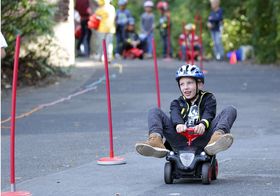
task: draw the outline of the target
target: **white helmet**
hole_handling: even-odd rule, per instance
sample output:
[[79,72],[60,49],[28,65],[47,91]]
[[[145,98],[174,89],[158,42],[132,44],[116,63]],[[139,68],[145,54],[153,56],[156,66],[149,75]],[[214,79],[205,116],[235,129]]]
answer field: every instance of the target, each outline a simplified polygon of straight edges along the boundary
[[151,1],[149,0],[144,2],[144,7],[153,7],[154,5],[155,4]]

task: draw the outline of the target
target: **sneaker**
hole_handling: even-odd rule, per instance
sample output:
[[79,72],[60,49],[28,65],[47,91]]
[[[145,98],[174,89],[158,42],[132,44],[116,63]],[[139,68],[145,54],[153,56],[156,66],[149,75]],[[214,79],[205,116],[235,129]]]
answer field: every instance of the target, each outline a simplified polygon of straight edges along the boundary
[[218,153],[219,152],[227,150],[232,144],[233,142],[233,135],[231,134],[223,134],[223,133],[219,131],[215,131],[206,147],[204,148],[205,152],[209,155],[214,155]]
[[121,59],[121,55],[118,53],[116,53],[115,56],[116,59]]
[[149,139],[145,142],[136,143],[135,147],[137,152],[142,155],[145,156],[150,156],[158,158],[162,158],[166,156],[169,151],[169,150],[166,149],[163,143],[161,136],[160,136],[156,133],[152,133],[151,135],[150,133]]
[[153,58],[153,55],[149,53],[145,53],[144,56],[145,59],[149,59]]

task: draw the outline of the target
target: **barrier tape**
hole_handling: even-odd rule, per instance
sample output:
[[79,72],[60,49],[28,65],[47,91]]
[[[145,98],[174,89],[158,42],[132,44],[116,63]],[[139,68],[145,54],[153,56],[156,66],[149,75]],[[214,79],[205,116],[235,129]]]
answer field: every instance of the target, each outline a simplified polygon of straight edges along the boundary
[[[37,106],[29,111],[24,113],[17,116],[16,115],[16,119],[20,119],[28,116],[32,114],[33,113],[48,107],[53,106],[60,103],[70,100],[74,97],[75,97],[96,89],[99,84],[106,80],[105,76],[102,77],[98,80],[86,86],[85,89],[79,91],[75,93],[68,95],[67,97],[61,98],[55,101]],[[1,129],[7,129],[11,127],[3,126],[2,125],[3,124],[9,122],[11,119],[11,117],[8,118],[4,120],[1,120],[1,124]],[[116,74],[112,74],[111,76],[112,78],[116,78]]]

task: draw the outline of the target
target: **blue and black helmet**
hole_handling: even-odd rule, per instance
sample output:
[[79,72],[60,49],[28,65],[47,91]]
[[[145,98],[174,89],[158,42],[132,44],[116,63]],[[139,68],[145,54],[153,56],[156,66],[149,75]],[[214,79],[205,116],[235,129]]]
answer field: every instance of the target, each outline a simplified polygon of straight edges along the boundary
[[177,70],[176,75],[176,79],[178,83],[180,79],[180,78],[185,77],[191,77],[195,79],[197,81],[202,81],[200,82],[204,83],[204,75],[203,73],[197,65],[185,64],[187,65],[183,65]]

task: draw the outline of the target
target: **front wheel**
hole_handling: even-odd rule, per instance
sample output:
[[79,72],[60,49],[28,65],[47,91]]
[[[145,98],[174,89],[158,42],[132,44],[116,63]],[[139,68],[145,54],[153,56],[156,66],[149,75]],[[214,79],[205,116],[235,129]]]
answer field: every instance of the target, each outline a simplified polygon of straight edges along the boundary
[[172,170],[172,166],[170,162],[166,162],[165,164],[164,171],[164,180],[166,184],[172,184],[173,182]]
[[212,175],[212,168],[210,163],[204,163],[202,166],[202,183],[205,184],[209,184],[211,183]]

